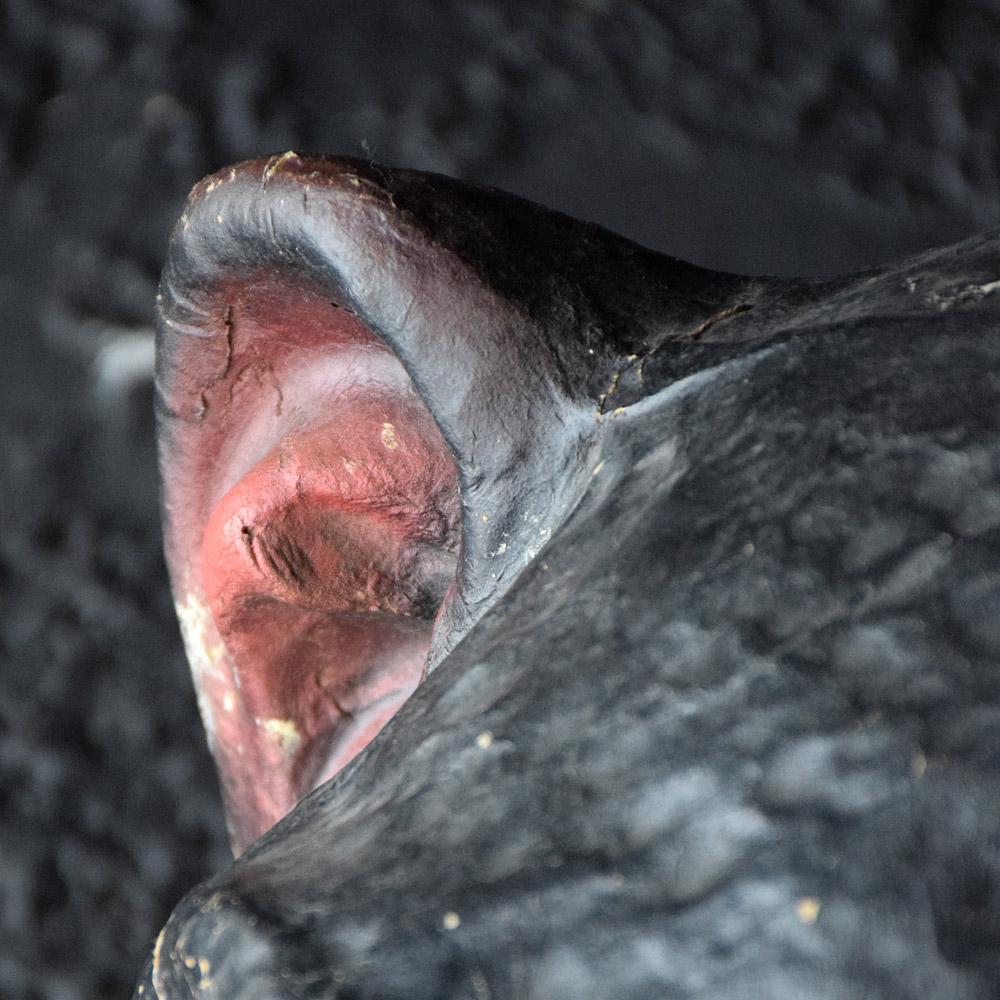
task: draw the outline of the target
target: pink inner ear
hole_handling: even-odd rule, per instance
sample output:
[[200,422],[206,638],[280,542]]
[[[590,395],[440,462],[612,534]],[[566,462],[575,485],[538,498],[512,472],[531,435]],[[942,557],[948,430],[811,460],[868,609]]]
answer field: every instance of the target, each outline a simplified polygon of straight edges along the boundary
[[[223,379],[215,378],[204,396],[215,458],[214,473],[225,492],[209,511],[194,564],[200,567],[198,586],[224,648],[227,669],[198,679],[225,788],[234,845],[239,852],[291,809],[301,797],[339,771],[378,734],[423,678],[436,614],[453,579],[460,540],[460,499],[456,466],[438,428],[397,361],[352,318],[328,308],[298,314],[299,325],[287,335],[267,322],[269,311],[240,304]],[[296,313],[292,308],[274,317],[280,328]],[[339,327],[322,329],[316,319],[332,317]],[[366,339],[343,337],[359,327]]]

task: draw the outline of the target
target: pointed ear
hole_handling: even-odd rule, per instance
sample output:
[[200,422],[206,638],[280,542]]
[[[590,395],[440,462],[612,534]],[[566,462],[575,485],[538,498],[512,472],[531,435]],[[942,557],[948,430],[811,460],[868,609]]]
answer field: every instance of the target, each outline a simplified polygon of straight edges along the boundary
[[[552,435],[551,415],[592,410],[589,386],[602,384],[615,354],[590,331],[578,340],[550,322],[554,305],[542,302],[552,278],[536,270],[524,296],[504,295],[504,286],[522,255],[519,247],[501,245],[474,205],[456,203],[452,184],[409,175],[386,175],[350,161],[308,159],[289,154],[232,168],[197,186],[175,231],[161,289],[157,381],[169,559],[176,580],[187,572],[199,536],[214,505],[255,462],[288,432],[334,411],[341,388],[355,380],[406,380],[426,407],[457,465],[463,503],[462,604],[479,605],[535,551],[581,486],[574,472],[583,440],[593,437],[593,421],[577,421],[577,431]],[[484,577],[473,570],[487,552],[502,552]],[[538,212],[513,200],[503,206],[512,214]],[[510,513],[514,506],[528,516],[518,524]]]
[[285,367],[321,370],[320,357],[393,358],[400,363],[455,458],[462,492],[464,542],[457,603],[480,608],[531,559],[580,493],[590,468],[581,457],[600,434],[599,417],[660,387],[642,378],[642,361],[652,350],[686,337],[725,310],[748,281],[705,271],[642,248],[611,233],[502,193],[475,189],[443,177],[381,168],[347,159],[310,158],[288,153],[224,170],[196,186],[174,233],[160,293],[157,384],[170,561],[175,573],[209,509],[267,438],[273,447],[282,425],[303,415],[290,405],[279,415]]
[[657,255],[599,229],[496,192],[477,191],[443,178],[289,153],[225,170],[196,186],[173,236],[159,296],[157,391],[168,562],[203,716],[223,777],[235,843],[241,849],[374,736],[420,679],[514,581],[576,504],[590,480],[606,414],[656,388],[642,379],[642,360],[660,346],[704,327],[706,317],[725,309],[739,282]]
[[[564,378],[565,350],[523,306],[502,296],[464,259],[398,206],[393,192],[356,164],[286,157],[240,166],[204,182],[194,191],[174,235],[159,298],[157,390],[168,560],[202,715],[221,774],[234,846],[239,852],[374,738],[423,676],[434,637],[439,657],[536,553],[587,481],[583,457],[596,441],[594,420],[567,419],[577,429],[552,435],[552,419],[590,408],[579,386]],[[442,211],[448,197],[431,185],[420,203]],[[463,217],[466,229],[478,223],[471,210]]]

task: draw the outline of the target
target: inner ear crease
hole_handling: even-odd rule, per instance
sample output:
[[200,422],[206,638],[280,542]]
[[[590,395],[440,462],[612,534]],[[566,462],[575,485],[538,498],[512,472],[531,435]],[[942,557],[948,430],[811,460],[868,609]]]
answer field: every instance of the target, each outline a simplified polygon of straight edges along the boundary
[[226,308],[217,350],[201,339],[175,346],[171,411],[194,405],[199,419],[172,427],[168,440],[182,467],[179,481],[166,461],[167,508],[176,519],[171,535],[184,541],[179,561],[194,570],[187,583],[202,594],[231,665],[231,684],[215,684],[207,696],[238,846],[261,834],[318,782],[329,778],[374,737],[423,677],[436,617],[455,577],[461,540],[461,505],[457,465],[434,419],[395,355],[360,320],[316,296],[268,282],[240,290]]

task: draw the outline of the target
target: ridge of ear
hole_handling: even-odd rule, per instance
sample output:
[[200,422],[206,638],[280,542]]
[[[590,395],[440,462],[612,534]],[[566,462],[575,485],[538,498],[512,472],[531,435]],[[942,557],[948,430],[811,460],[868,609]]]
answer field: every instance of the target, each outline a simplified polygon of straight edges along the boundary
[[[495,190],[475,188],[445,177],[344,158],[312,157],[289,152],[224,169],[196,185],[173,235],[160,290],[157,375],[162,465],[189,479],[208,474],[193,464],[178,425],[205,422],[205,402],[241,371],[233,351],[233,329],[248,326],[247,305],[258,314],[255,363],[250,376],[275,393],[267,351],[314,350],[341,329],[349,343],[368,357],[396,356],[455,457],[462,492],[464,537],[454,621],[440,652],[452,645],[486,604],[513,581],[576,502],[587,482],[604,415],[662,389],[663,382],[643,376],[644,360],[655,351],[696,340],[711,325],[738,315],[759,283],[742,277],[715,273],[654,252],[598,227]],[[281,312],[287,337],[279,344],[265,334]],[[337,323],[321,316],[336,309]],[[218,422],[218,406],[206,423]]]
[[[475,610],[513,578],[572,505],[586,480],[581,454],[598,435],[585,382],[605,382],[585,337],[574,345],[570,331],[545,325],[523,302],[507,299],[483,277],[484,260],[469,261],[448,247],[367,168],[351,161],[286,156],[233,167],[197,185],[174,233],[159,296],[157,388],[170,562],[175,574],[184,571],[181,556],[216,501],[260,454],[253,442],[276,441],[278,426],[296,415],[281,413],[284,373],[295,365],[295,355],[307,360],[317,392],[361,369],[398,381],[397,361],[438,427],[457,464],[463,503],[463,554],[459,571],[460,603]],[[419,175],[393,174],[408,180],[406,199],[432,218],[448,214],[450,233],[476,229],[475,206],[451,206],[455,184]],[[273,417],[264,418],[261,405],[239,406],[248,386],[272,400]],[[575,372],[565,365],[570,349],[578,353]],[[552,434],[552,414],[559,414],[561,434]],[[606,345],[597,361],[608,364]]]
[[[515,581],[583,496],[597,461],[607,413],[656,389],[643,383],[640,357],[704,324],[746,280],[713,274],[638,247],[618,236],[498,192],[477,190],[444,178],[342,160],[287,154],[226,169],[196,185],[173,235],[158,297],[157,394],[167,558],[203,717],[221,770],[239,847],[288,810],[318,776],[352,754],[388,720],[384,712],[370,725],[356,720],[418,683]],[[344,653],[333,676],[330,650]],[[351,709],[354,688],[366,693]]]
[[[240,852],[316,785],[338,771],[381,729],[423,676],[428,661],[458,640],[490,598],[510,583],[545,538],[583,483],[580,434],[551,436],[549,416],[578,406],[548,375],[551,364],[530,365],[525,338],[539,333],[531,322],[391,204],[392,199],[341,164],[295,160],[292,173],[273,164],[245,164],[196,188],[174,235],[159,298],[157,387],[168,562],[203,719],[222,777],[234,847]],[[555,474],[552,484],[538,475],[542,462]]]

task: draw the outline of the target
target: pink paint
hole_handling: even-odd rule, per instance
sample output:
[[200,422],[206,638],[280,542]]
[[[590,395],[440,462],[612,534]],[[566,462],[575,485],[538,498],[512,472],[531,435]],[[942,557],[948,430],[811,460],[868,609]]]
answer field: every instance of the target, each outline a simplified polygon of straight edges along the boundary
[[241,851],[291,809],[301,797],[339,771],[372,740],[423,678],[435,615],[453,578],[460,539],[460,507],[456,465],[439,431],[396,358],[353,315],[304,290],[291,290],[263,280],[235,287],[215,337],[192,345],[175,405],[195,418],[178,426],[188,467],[166,487],[171,530],[169,550],[177,588],[208,609],[211,618],[195,639],[213,652],[188,651],[210,667],[194,673],[224,788],[234,848]]

